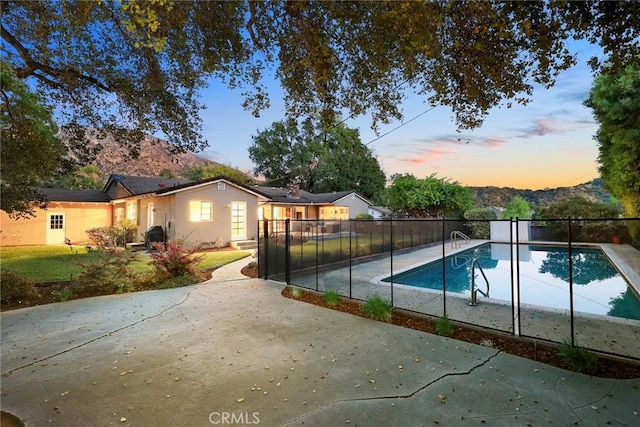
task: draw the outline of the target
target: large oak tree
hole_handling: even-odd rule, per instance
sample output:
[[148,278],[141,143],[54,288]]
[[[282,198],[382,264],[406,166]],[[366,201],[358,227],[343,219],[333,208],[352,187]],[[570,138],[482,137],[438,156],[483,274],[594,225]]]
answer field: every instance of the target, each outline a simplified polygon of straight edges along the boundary
[[339,116],[371,113],[377,123],[400,118],[399,102],[410,92],[422,95],[427,104],[451,106],[460,129],[478,127],[489,110],[505,101],[526,103],[535,85],[552,86],[558,73],[576,62],[567,45],[572,38],[586,39],[602,47],[613,72],[640,60],[640,4],[636,2],[453,2],[449,1],[269,2],[180,2],[167,0],[129,1],[42,1],[2,1],[2,59],[11,66],[16,77],[26,80],[56,112],[56,120],[75,136],[71,141],[77,153],[86,147],[84,127],[89,126],[102,132],[111,132],[135,154],[143,134],[160,134],[180,149],[194,150],[208,144],[201,136],[200,91],[211,77],[224,80],[230,87],[241,87],[246,96],[245,106],[257,113],[269,103],[261,78],[274,74],[284,89],[287,114],[304,118],[319,111],[327,124]]
[[323,126],[320,121],[308,118],[299,123],[293,118],[271,124],[270,128],[261,131],[253,137],[253,143],[249,148],[249,156],[256,165],[254,173],[262,175],[273,185],[284,187],[291,184],[298,185],[301,189],[312,192],[324,192],[354,190],[368,199],[376,200],[384,188],[386,177],[373,153],[360,140],[358,131],[347,127],[341,123],[330,126]]

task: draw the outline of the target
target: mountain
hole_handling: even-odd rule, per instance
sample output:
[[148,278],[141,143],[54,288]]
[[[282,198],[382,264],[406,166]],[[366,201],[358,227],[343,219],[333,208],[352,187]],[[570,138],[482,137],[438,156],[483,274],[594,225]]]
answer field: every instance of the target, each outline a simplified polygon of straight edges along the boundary
[[475,207],[479,208],[494,207],[505,207],[511,200],[514,196],[518,195],[524,198],[532,208],[537,208],[545,206],[551,203],[565,198],[578,196],[593,201],[598,201],[609,204],[612,196],[608,191],[603,188],[603,179],[594,179],[593,181],[570,187],[561,187],[553,189],[534,190],[522,189],[518,189],[507,187],[471,187]]
[[[194,167],[220,164],[202,157],[190,152],[180,153],[175,153],[174,146],[167,141],[151,136],[146,136],[141,143],[138,158],[133,159],[126,148],[117,143],[114,137],[110,135],[104,138],[99,139],[88,131],[87,136],[91,145],[100,145],[104,148],[98,153],[94,163],[98,168],[101,179],[105,181],[113,173],[119,174],[141,176],[156,177],[161,175],[165,176],[184,177],[186,172]],[[70,150],[70,157],[75,158],[74,152]],[[61,134],[61,139],[65,142],[65,135]]]

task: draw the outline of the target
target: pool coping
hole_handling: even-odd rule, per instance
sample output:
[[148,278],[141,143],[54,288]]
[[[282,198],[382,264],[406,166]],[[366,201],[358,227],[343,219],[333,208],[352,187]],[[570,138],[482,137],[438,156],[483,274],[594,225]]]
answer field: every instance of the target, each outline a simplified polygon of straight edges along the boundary
[[640,274],[633,269],[625,260],[622,256],[615,251],[614,246],[622,248],[625,247],[635,250],[636,249],[628,245],[597,244],[609,259],[610,259],[619,272],[625,279],[636,294],[637,297],[640,298]]

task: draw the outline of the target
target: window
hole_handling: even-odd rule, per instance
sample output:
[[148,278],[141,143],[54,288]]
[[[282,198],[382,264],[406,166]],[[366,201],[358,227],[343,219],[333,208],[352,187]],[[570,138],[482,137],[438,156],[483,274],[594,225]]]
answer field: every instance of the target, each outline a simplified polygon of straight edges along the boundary
[[127,202],[126,205],[126,219],[136,222],[137,220],[137,201],[133,201],[135,202]]
[[124,207],[120,206],[121,207],[117,207],[116,206],[114,215],[115,219],[115,224],[119,224],[124,218]]
[[190,221],[195,222],[199,222],[212,221],[212,201],[190,201],[189,207],[190,215]]
[[64,229],[64,215],[60,214],[52,214],[50,217],[50,223],[49,225],[51,230],[57,230]]
[[217,185],[217,189],[221,191],[225,190],[225,183],[223,182],[219,182]]

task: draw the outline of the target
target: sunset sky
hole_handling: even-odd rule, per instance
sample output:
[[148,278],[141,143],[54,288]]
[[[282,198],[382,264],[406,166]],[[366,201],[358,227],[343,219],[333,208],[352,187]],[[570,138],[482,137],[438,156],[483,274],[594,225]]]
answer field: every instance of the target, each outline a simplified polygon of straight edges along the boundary
[[[471,186],[493,186],[538,189],[577,185],[598,177],[597,165],[598,147],[593,137],[598,128],[590,110],[582,105],[593,83],[593,76],[586,61],[600,50],[585,43],[573,43],[574,51],[578,56],[578,65],[560,74],[554,87],[550,89],[535,88],[532,101],[526,106],[517,105],[511,108],[497,108],[491,111],[482,127],[471,132],[457,133],[451,110],[441,106],[424,113],[432,107],[414,97],[403,103],[404,123],[396,122],[379,127],[377,136],[371,128],[371,120],[366,117],[347,119],[346,126],[359,130],[361,139],[375,154],[388,178],[395,173],[410,173],[421,179],[432,174]],[[211,146],[200,154],[212,160],[248,171],[254,167],[247,153],[253,136],[285,117],[281,91],[275,83],[269,93],[272,106],[257,118],[241,108],[242,97],[239,92],[233,92],[213,82],[209,89],[202,93],[202,98],[208,107],[202,114],[204,125],[204,136]]]

